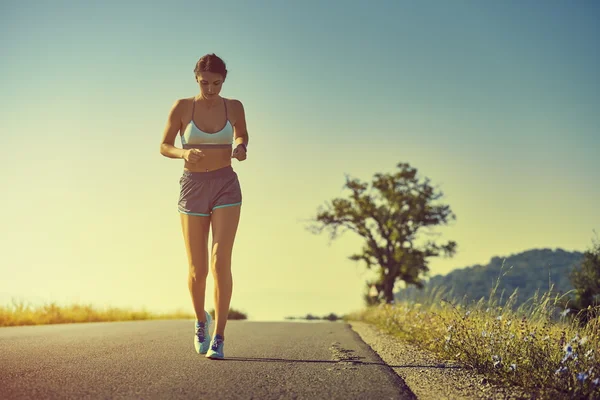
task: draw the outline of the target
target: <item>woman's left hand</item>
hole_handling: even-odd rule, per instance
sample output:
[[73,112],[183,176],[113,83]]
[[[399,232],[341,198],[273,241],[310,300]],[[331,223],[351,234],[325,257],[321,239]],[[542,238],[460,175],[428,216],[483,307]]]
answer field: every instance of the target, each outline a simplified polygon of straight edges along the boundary
[[232,154],[232,158],[235,158],[241,161],[245,160],[247,156],[246,153],[245,147],[243,145],[239,144],[240,145],[237,145]]

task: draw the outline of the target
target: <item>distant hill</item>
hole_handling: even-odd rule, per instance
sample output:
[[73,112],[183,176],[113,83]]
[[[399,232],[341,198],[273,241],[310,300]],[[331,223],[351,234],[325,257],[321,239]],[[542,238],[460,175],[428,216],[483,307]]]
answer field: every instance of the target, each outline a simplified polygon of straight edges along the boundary
[[[504,301],[513,293],[515,289],[519,287],[517,306],[532,297],[536,290],[540,289],[540,294],[547,292],[549,288],[549,280],[553,283],[555,292],[564,293],[573,289],[569,279],[569,275],[574,266],[580,264],[583,258],[583,252],[570,252],[559,249],[534,249],[506,257],[493,257],[487,265],[476,265],[454,270],[446,275],[437,275],[430,278],[424,288],[438,287],[441,285],[448,289],[453,289],[452,297],[458,299],[466,295],[469,302],[478,300],[483,297],[487,298],[500,275],[512,268],[508,273],[501,278],[496,298],[504,290]],[[395,296],[399,300],[410,298],[415,294],[417,288],[411,287],[399,291]]]

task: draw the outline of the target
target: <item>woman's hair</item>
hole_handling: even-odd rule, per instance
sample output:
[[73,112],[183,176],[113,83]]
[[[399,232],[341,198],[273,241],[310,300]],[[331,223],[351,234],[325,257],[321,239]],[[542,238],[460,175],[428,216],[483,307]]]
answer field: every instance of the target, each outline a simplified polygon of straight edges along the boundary
[[214,54],[207,54],[201,57],[196,64],[194,71],[195,77],[201,72],[209,72],[221,74],[223,77],[223,82],[226,79],[227,71],[224,61],[213,53]]

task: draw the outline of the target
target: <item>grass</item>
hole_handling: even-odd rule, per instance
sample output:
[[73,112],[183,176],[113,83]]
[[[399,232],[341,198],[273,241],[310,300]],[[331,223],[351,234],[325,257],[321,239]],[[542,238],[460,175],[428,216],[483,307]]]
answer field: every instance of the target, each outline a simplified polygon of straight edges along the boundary
[[380,304],[349,315],[344,319],[368,322],[395,336],[428,350],[447,360],[457,361],[486,375],[491,382],[514,385],[527,389],[535,398],[567,398],[600,399],[600,313],[585,326],[580,326],[572,316],[560,309],[561,297],[552,294],[552,287],[547,293],[533,298],[518,308],[514,307],[518,291],[512,294],[504,305],[500,307],[497,297],[498,280],[489,297],[470,304],[448,298],[449,292],[442,288],[435,288],[423,293],[412,299],[395,304]]
[[[15,326],[93,322],[126,321],[160,319],[195,319],[195,314],[178,310],[174,312],[164,313],[157,313],[145,310],[136,310],[112,307],[96,308],[91,305],[82,305],[76,304],[68,306],[60,306],[55,303],[51,303],[38,306],[33,306],[22,301],[18,302],[13,300],[9,306],[0,306],[0,327]],[[247,319],[247,315],[241,311],[231,308],[228,316],[228,320],[241,319]],[[214,309],[209,311],[214,319]]]

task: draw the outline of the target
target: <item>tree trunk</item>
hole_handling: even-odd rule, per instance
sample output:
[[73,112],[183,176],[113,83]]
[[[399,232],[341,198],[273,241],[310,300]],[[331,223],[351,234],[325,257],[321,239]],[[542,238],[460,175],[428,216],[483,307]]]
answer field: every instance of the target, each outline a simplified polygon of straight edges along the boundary
[[385,277],[385,281],[383,283],[383,289],[385,302],[388,304],[392,303],[394,299],[393,289],[394,287],[394,279],[393,277],[389,275]]

